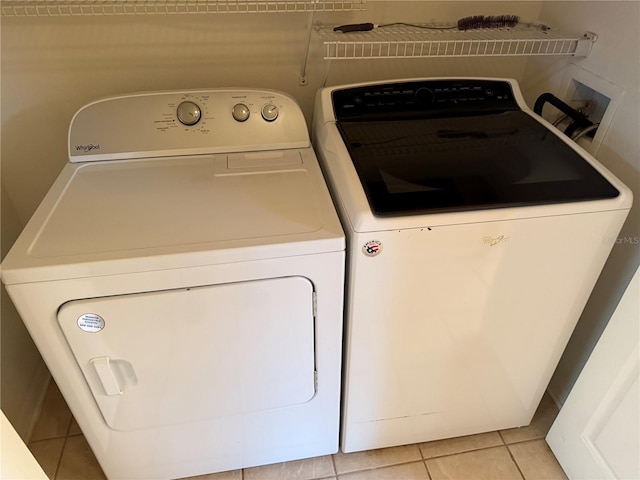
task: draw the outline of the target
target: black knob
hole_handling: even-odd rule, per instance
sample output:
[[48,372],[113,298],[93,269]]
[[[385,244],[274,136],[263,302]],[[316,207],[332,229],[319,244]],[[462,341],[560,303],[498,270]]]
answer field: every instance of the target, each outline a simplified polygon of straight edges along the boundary
[[418,89],[415,93],[416,102],[426,104],[431,103],[435,100],[435,96],[432,90],[425,87],[423,87]]

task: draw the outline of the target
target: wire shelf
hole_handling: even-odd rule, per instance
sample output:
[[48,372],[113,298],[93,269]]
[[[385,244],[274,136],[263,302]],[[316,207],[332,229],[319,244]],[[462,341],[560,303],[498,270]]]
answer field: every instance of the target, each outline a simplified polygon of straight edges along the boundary
[[560,55],[587,56],[596,37],[593,33],[581,37],[569,36],[552,29],[544,30],[540,27],[521,25],[512,28],[484,29],[461,31],[454,29],[426,29],[408,26],[396,26],[382,27],[366,32],[339,33],[321,26],[316,29],[321,36],[326,47],[324,59],[414,58],[435,57],[519,56],[547,56]]
[[91,16],[118,15],[179,14],[230,13],[283,13],[337,11],[353,11],[364,10],[366,0],[2,0],[1,5],[1,16],[8,17]]

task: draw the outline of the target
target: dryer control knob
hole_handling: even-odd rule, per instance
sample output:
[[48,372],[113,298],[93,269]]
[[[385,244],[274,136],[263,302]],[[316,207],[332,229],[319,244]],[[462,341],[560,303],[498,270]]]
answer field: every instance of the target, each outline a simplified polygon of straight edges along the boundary
[[261,112],[263,118],[267,121],[271,122],[277,119],[279,114],[278,107],[272,103],[268,103],[263,106]]
[[183,124],[188,126],[197,124],[201,118],[201,110],[199,106],[193,102],[189,101],[184,101],[178,105],[177,110],[177,116],[179,121]]
[[250,110],[245,104],[239,103],[233,106],[232,115],[235,120],[239,122],[243,122],[247,120],[250,115]]

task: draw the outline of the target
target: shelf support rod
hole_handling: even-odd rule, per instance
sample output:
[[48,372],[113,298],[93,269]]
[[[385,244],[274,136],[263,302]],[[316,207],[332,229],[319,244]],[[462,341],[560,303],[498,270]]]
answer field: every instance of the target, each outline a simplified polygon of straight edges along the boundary
[[303,56],[302,63],[299,80],[299,84],[302,86],[308,85],[307,84],[306,72],[309,54],[311,38],[313,27],[314,15],[315,11],[311,11],[308,16],[307,29],[307,34]]

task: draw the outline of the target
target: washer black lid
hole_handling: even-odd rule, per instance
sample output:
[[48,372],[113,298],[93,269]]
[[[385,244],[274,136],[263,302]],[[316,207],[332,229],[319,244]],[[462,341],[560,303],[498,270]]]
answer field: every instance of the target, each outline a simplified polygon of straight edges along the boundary
[[377,115],[368,119],[358,115],[336,123],[356,168],[373,212],[378,215],[399,215],[444,212],[583,201],[616,197],[619,193],[591,164],[538,121],[523,111],[511,108],[457,111],[457,116],[443,117],[439,115],[383,120]]

